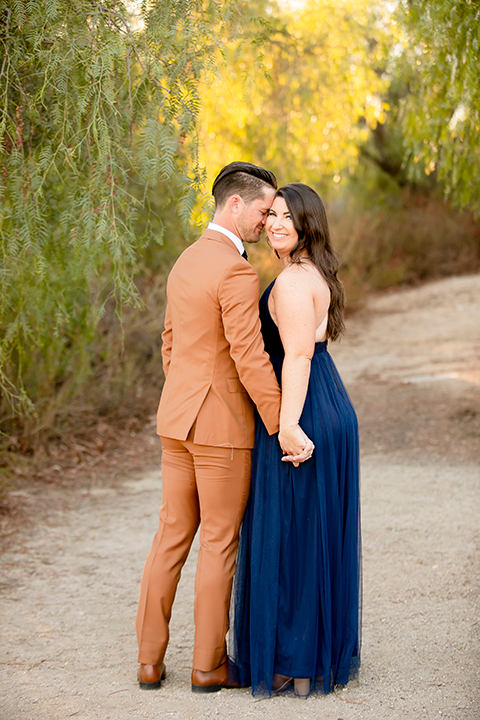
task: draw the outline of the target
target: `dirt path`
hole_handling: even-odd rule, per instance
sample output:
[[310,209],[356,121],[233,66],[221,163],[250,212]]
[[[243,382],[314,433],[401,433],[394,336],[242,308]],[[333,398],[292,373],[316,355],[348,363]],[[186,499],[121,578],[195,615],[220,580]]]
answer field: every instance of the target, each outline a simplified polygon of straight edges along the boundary
[[365,312],[351,320],[349,336],[332,351],[357,408],[362,432],[362,489],[364,568],[363,656],[360,683],[332,695],[311,697],[304,703],[289,695],[255,703],[248,690],[231,690],[200,697],[191,693],[189,681],[192,645],[192,603],[196,548],[191,554],[180,583],[171,626],[171,642],[166,658],[168,677],[160,691],[144,692],[137,689],[134,623],[141,570],[156,526],[161,492],[159,471],[147,472],[106,487],[84,484],[64,490],[43,486],[17,492],[16,499],[24,506],[25,527],[12,537],[2,557],[0,678],[1,682],[0,717],[4,720],[50,720],[74,717],[80,720],[133,720],[137,718],[226,718],[358,720],[422,719],[475,720],[480,719],[479,674],[479,618],[480,384],[480,276],[446,280],[372,299]]

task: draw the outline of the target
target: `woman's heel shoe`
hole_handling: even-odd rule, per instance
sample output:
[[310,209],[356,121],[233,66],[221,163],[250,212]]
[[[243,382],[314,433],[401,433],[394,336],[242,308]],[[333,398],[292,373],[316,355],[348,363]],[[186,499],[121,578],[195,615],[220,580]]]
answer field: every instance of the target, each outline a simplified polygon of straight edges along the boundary
[[292,682],[292,678],[288,676],[282,675],[274,672],[273,679],[273,691],[277,693],[282,692],[280,691],[286,690],[291,683]]
[[306,699],[310,693],[311,686],[311,682],[309,678],[294,678],[294,685],[295,695],[302,699]]

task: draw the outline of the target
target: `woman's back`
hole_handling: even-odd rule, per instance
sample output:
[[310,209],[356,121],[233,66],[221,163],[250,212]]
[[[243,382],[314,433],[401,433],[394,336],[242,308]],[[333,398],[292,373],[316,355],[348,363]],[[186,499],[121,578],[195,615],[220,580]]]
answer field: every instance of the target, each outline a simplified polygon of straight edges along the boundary
[[[314,332],[314,342],[320,342],[326,340],[326,333],[331,295],[329,286],[318,270],[308,258],[302,258],[299,262],[293,263],[284,268],[277,278],[269,299],[269,311],[273,320],[278,327],[282,320],[282,313],[288,323],[288,316],[292,314],[292,329],[298,328],[298,321],[309,318]],[[298,330],[291,334],[293,338],[298,340]]]

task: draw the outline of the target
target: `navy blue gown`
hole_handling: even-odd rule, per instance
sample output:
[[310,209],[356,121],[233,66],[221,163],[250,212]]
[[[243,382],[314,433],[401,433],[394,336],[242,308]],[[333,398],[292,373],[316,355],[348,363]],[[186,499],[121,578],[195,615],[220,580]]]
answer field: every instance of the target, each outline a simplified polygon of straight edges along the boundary
[[[282,454],[277,435],[269,436],[258,416],[252,462],[252,488],[241,533],[233,595],[229,652],[239,679],[243,685],[252,685],[253,694],[272,694],[273,673],[311,679],[313,685],[325,693],[357,676],[360,662],[360,610],[361,588],[358,425],[354,409],[327,348],[327,341],[315,344],[307,396],[299,424],[315,444],[313,457],[296,468],[281,461]],[[260,300],[260,315],[265,346],[280,384],[284,352],[278,330],[269,313],[267,305],[273,282]]]

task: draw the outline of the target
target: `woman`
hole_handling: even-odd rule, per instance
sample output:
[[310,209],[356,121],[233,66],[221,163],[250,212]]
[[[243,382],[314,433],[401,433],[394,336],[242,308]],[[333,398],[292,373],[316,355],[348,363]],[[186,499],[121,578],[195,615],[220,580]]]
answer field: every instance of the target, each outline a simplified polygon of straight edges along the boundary
[[[252,683],[253,694],[278,692],[293,684],[297,695],[306,698],[316,683],[326,693],[357,675],[360,659],[360,537],[358,425],[354,409],[327,349],[327,341],[336,339],[343,333],[344,292],[337,275],[338,261],[332,248],[324,205],[315,191],[300,183],[292,183],[278,190],[265,226],[269,242],[283,264],[281,273],[266,290],[259,305],[265,345],[282,387],[279,444],[258,419],[252,466],[252,488],[241,537],[233,602],[232,655],[243,684]],[[315,443],[314,456],[297,467],[281,462],[282,452],[288,454],[298,441],[303,430]]]

